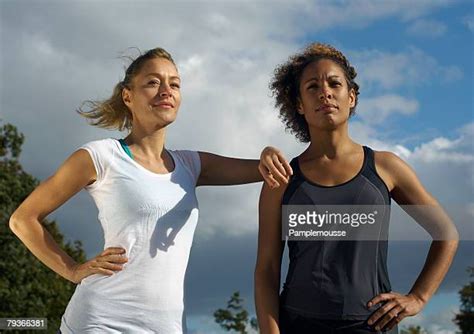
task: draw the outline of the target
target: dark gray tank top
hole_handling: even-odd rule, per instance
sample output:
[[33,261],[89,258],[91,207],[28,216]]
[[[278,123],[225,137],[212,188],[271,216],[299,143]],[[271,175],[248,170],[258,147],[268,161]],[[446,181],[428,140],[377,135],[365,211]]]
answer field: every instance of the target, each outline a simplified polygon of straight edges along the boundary
[[380,240],[346,240],[288,241],[289,255],[289,269],[280,298],[280,306],[300,315],[323,319],[348,320],[366,320],[375,309],[366,309],[367,302],[378,294],[391,291],[391,287],[388,275],[387,264],[388,229],[389,225],[391,197],[387,187],[375,170],[374,152],[364,145],[364,160],[362,168],[357,175],[345,183],[334,186],[321,186],[306,179],[299,168],[298,158],[294,158],[291,163],[294,173],[283,196],[282,205],[385,205],[388,209],[381,223]]

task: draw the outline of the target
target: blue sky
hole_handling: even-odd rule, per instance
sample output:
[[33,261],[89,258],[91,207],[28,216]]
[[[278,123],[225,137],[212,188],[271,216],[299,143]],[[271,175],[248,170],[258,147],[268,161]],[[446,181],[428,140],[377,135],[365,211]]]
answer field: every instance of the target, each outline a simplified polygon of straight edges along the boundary
[[[108,137],[121,138],[126,134],[93,128],[76,114],[75,110],[83,100],[108,97],[127,64],[116,56],[133,46],[144,50],[158,46],[168,49],[174,56],[183,79],[182,92],[183,100],[177,121],[169,128],[167,147],[210,151],[228,156],[257,157],[263,147],[270,144],[281,148],[288,157],[296,156],[305,148],[285,132],[269,95],[268,84],[274,67],[310,42],[319,41],[334,45],[346,54],[357,70],[361,91],[357,115],[351,120],[350,133],[359,143],[398,154],[414,168],[427,189],[455,214],[459,211],[472,218],[474,211],[474,155],[473,50],[474,10],[472,1],[370,1],[366,0],[342,1],[182,1],[170,2],[148,1],[72,1],[65,4],[58,1],[21,1],[3,0],[0,4],[2,50],[0,54],[0,118],[17,126],[26,136],[21,162],[27,171],[41,179],[48,177],[77,147],[91,140]],[[256,250],[258,185],[199,189],[200,219],[191,255],[187,279],[188,323],[192,333],[223,333],[213,322],[211,313],[223,305],[234,290],[240,290],[253,313],[253,294],[252,275]],[[456,217],[463,241],[452,267],[440,289],[421,314],[403,322],[422,325],[433,333],[455,333],[451,319],[458,306],[457,290],[469,279],[464,269],[472,264],[473,224]],[[103,246],[103,236],[93,203],[87,193],[81,192],[49,217],[57,220],[68,239],[82,239],[89,257],[99,253]],[[397,291],[407,292],[423,264],[429,244],[421,242],[391,242],[389,259],[392,284]]]

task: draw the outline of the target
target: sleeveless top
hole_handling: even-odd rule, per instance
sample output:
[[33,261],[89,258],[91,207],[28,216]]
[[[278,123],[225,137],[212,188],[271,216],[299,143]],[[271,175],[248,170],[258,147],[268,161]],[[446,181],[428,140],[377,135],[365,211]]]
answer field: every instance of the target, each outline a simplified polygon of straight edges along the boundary
[[110,138],[87,143],[80,148],[90,153],[97,175],[96,181],[85,188],[92,197],[99,211],[98,218],[103,229],[105,242],[104,249],[110,247],[124,247],[128,260],[121,271],[116,272],[111,276],[96,274],[86,277],[77,287],[63,315],[60,329],[62,333],[156,333],[181,334],[186,331],[184,303],[184,279],[190,251],[198,218],[198,204],[195,192],[196,183],[200,173],[200,159],[197,152],[181,150],[169,151],[174,163],[174,170],[167,174],[153,173],[130,158],[122,148],[118,140]]
[[382,218],[377,223],[380,227],[378,240],[288,240],[289,256],[289,268],[280,298],[280,305],[289,311],[301,315],[321,319],[346,320],[366,320],[376,308],[367,309],[366,303],[378,294],[391,291],[387,267],[388,230],[389,225],[391,196],[387,187],[376,171],[373,151],[364,145],[364,159],[362,167],[356,176],[345,183],[333,186],[322,186],[307,180],[300,170],[297,156],[291,162],[294,173],[283,196],[282,205],[376,205],[386,208]]

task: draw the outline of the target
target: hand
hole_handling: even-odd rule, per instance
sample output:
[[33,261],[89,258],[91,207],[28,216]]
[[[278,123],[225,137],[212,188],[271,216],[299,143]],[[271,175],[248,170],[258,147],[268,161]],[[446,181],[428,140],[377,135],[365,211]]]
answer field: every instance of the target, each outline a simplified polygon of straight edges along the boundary
[[418,314],[426,303],[418,297],[412,294],[404,295],[394,292],[380,294],[373,298],[367,305],[369,308],[384,301],[386,303],[378,309],[368,320],[368,325],[374,325],[375,330],[390,330],[403,319],[408,316],[412,316]]
[[74,267],[72,277],[72,281],[77,284],[81,282],[85,278],[93,274],[113,275],[114,272],[122,270],[122,264],[127,262],[129,260],[124,256],[125,252],[125,249],[117,247],[109,247],[97,256],[94,258],[82,264],[78,264]]
[[278,188],[281,183],[288,183],[290,175],[294,174],[293,173],[292,168],[281,152],[281,151],[273,147],[267,146],[262,152],[260,158],[260,162],[258,167],[259,171],[263,177],[265,182],[272,188]]

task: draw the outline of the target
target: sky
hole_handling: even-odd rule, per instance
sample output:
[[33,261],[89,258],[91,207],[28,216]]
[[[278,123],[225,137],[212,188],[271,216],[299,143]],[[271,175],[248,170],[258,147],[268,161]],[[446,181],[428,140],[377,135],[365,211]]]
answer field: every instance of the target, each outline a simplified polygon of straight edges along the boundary
[[[257,158],[264,147],[270,145],[280,148],[289,159],[306,149],[282,126],[268,87],[274,68],[311,42],[325,42],[341,50],[356,68],[361,92],[356,114],[350,121],[350,135],[358,142],[378,150],[393,151],[413,167],[423,184],[452,215],[461,233],[461,244],[452,266],[438,292],[420,314],[404,321],[402,325],[421,325],[432,333],[453,333],[456,329],[451,320],[459,306],[457,291],[469,280],[465,269],[472,264],[474,200],[474,150],[473,55],[474,5],[469,1],[393,1],[304,1],[68,1],[22,1],[0,0],[0,120],[15,125],[26,137],[20,161],[27,172],[42,180],[52,174],[69,155],[86,142],[107,137],[122,138],[127,134],[92,127],[74,111],[86,100],[108,98],[115,84],[122,79],[128,62],[121,56],[137,56],[136,48],[143,51],[159,46],[168,50],[176,60],[182,80],[182,102],[177,121],[168,128],[167,148],[201,150],[234,157]],[[253,315],[253,276],[257,239],[257,207],[260,184],[242,186],[199,188],[200,218],[188,267],[186,290],[190,333],[224,333],[213,321],[212,311],[224,306],[233,291],[239,290]],[[69,240],[81,240],[90,258],[102,250],[103,236],[92,199],[83,191],[50,215]],[[389,251],[389,270],[394,291],[407,293],[422,267],[430,244],[425,240],[392,240]],[[392,229],[404,229],[403,224],[416,224],[405,217],[392,222]]]

